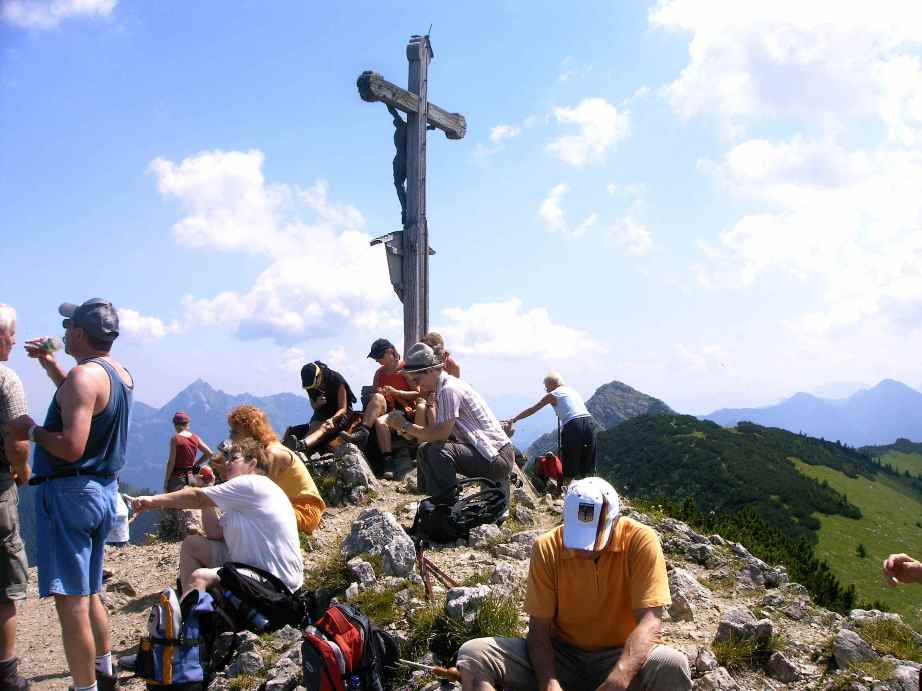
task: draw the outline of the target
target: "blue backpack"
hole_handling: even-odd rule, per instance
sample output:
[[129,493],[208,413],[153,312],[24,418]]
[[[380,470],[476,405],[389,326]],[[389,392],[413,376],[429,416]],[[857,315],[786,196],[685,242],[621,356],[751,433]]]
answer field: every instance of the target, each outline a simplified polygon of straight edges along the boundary
[[[210,594],[192,590],[180,602],[173,588],[166,588],[161,594],[158,602],[152,606],[149,618],[147,635],[143,636],[139,646],[134,674],[148,682],[148,687],[164,691],[197,691],[205,689],[216,671],[220,670],[228,660],[213,660],[214,643],[218,634],[224,631],[233,631],[234,627],[227,617],[215,603]],[[225,657],[230,657],[235,646],[233,644]]]

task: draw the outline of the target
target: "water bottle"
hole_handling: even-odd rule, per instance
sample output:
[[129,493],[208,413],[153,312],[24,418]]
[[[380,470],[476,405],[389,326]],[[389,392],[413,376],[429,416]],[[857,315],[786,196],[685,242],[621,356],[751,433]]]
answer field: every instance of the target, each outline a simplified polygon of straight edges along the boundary
[[362,687],[361,677],[357,674],[352,674],[349,678],[347,687],[348,691],[361,691]]
[[46,338],[41,344],[41,349],[49,353],[53,353],[63,348],[64,346],[63,340],[58,336]]
[[224,591],[224,598],[229,601],[235,610],[240,611],[247,611],[246,621],[247,627],[255,633],[260,633],[266,630],[269,626],[269,622],[267,618],[253,608],[249,607],[244,608],[244,606],[240,599],[229,591]]

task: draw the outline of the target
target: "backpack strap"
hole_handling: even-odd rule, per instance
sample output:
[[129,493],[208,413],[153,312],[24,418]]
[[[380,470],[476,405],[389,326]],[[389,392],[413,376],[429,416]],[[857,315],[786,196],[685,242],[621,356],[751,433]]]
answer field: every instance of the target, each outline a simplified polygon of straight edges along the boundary
[[292,594],[288,587],[275,575],[258,567],[243,563],[237,562],[225,562],[218,571],[219,580],[223,571],[227,569],[232,572],[234,577],[239,569],[245,569],[253,572],[271,583],[283,593]]

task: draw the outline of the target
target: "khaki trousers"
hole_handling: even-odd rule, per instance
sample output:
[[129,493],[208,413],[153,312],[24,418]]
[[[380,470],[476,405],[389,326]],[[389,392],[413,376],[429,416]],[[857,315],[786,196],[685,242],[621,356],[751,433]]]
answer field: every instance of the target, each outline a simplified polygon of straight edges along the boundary
[[[457,667],[505,691],[533,690],[538,689],[525,638],[481,638],[466,642],[459,651]],[[553,640],[556,676],[564,691],[594,691],[610,673],[619,659],[623,648],[614,648],[597,651],[584,651],[557,640]],[[652,649],[643,666],[629,686],[629,691],[686,691],[692,688],[690,669],[686,656],[676,649],[663,645],[657,645]]]

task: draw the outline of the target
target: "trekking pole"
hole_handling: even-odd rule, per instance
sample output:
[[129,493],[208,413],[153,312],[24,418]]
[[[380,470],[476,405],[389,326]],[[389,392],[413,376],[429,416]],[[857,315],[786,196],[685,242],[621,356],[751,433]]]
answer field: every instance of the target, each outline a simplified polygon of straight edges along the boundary
[[460,673],[456,667],[450,667],[432,666],[418,663],[402,659],[397,659],[398,664],[402,664],[430,672],[434,675],[438,677],[460,682],[461,678]]

